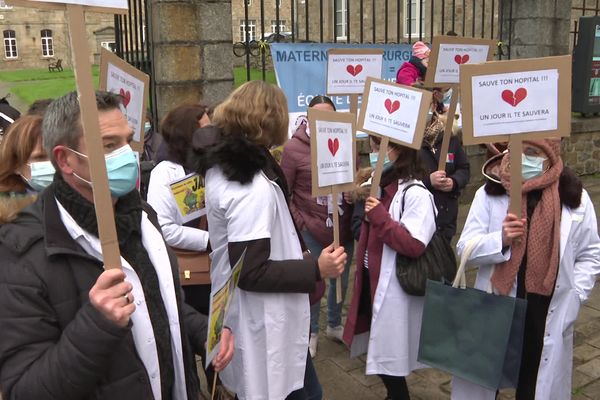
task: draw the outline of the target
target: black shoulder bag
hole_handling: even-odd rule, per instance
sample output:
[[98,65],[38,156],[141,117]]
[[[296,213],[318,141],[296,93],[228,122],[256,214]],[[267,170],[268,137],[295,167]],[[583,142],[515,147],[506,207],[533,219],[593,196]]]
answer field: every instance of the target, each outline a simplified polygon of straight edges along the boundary
[[[396,275],[400,285],[407,294],[417,296],[425,296],[426,280],[428,279],[440,282],[448,281],[452,282],[456,273],[456,256],[448,241],[436,230],[433,236],[422,255],[417,258],[408,257],[397,253],[396,258]],[[415,183],[409,185],[403,189],[401,212],[404,213],[404,203],[406,192],[411,186],[419,186],[426,190],[428,189],[421,184]]]

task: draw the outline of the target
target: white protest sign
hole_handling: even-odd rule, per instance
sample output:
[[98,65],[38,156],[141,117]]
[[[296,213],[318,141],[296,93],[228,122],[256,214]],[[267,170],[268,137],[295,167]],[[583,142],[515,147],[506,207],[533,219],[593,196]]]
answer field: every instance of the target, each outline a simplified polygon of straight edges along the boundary
[[528,71],[505,74],[476,76],[472,77],[473,98],[487,100],[473,102],[473,131],[475,137],[522,133],[538,131],[549,131],[556,130],[558,125],[558,70],[553,68],[548,70]]
[[487,39],[480,39],[451,36],[436,36],[433,40],[430,57],[424,84],[427,87],[432,87],[438,85],[458,84],[460,80],[459,78],[460,66],[467,64],[478,64],[483,63],[492,59],[495,46],[495,41]]
[[461,91],[463,119],[463,140],[465,144],[475,144],[507,141],[510,135],[525,135],[522,140],[542,138],[568,136],[570,132],[571,56],[560,56],[533,59],[490,62],[478,65],[461,65]]
[[355,122],[356,116],[353,114],[319,110],[310,108],[308,114],[310,128],[312,175],[312,196],[331,195],[334,185],[340,192],[353,186],[355,175]]
[[439,51],[438,60],[435,71],[435,82],[459,83],[459,69],[460,65],[470,63],[474,64],[486,62],[489,46],[485,45],[466,45],[442,44]]
[[362,94],[366,80],[370,76],[380,78],[382,74],[383,56],[383,49],[332,49],[328,51],[327,76],[327,95],[355,94]]
[[413,148],[420,148],[427,115],[427,110],[431,102],[431,93],[425,91],[370,78],[365,88],[358,129],[364,131],[387,137],[391,140]]
[[351,183],[354,181],[353,166],[353,142],[352,123],[321,121],[316,121],[317,162],[318,178],[318,186],[321,187]]
[[128,5],[127,0],[30,0],[33,1],[50,3],[69,4],[75,4],[93,7],[99,7],[127,9]]
[[121,108],[131,128],[133,129],[134,135],[132,146],[135,150],[141,150],[143,144],[143,140],[146,105],[149,87],[149,77],[112,53],[106,49],[102,49],[101,56],[100,88],[121,95],[123,108]]

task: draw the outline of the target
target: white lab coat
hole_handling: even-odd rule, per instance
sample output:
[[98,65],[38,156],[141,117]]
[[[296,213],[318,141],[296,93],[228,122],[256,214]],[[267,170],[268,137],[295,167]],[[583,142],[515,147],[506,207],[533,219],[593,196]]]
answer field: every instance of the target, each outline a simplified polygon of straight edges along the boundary
[[206,251],[208,244],[209,236],[208,232],[197,228],[183,226],[183,220],[176,203],[170,188],[170,184],[177,180],[184,178],[186,174],[182,166],[178,164],[168,161],[161,161],[151,172],[148,190],[147,201],[157,213],[159,223],[165,239],[168,245],[177,248],[196,251]]
[[[600,272],[600,240],[598,236],[597,222],[593,204],[585,189],[582,194],[581,205],[574,210],[563,206],[561,215],[560,238],[560,261],[555,290],[550,303],[546,323],[543,347],[536,385],[536,400],[563,400],[571,398],[573,327],[581,304],[587,300],[594,286],[596,277]],[[501,228],[508,209],[509,199],[507,195],[489,197],[482,186],[476,193],[457,247],[460,255],[471,238],[481,236],[470,257],[469,264],[479,267],[475,287],[484,290],[489,287],[494,265],[510,259],[510,250],[503,255],[501,251],[502,247]],[[495,399],[495,392],[454,377],[452,388],[452,400],[474,400]],[[510,295],[516,296],[516,279]]]
[[[310,315],[308,294],[296,293],[261,293],[245,291],[237,287],[234,292],[234,296],[225,323],[235,335],[235,351],[233,359],[226,369],[219,374],[227,388],[235,392],[240,400],[283,400],[293,391],[303,387],[308,348]],[[228,243],[270,238],[270,260],[302,259],[302,249],[283,194],[278,185],[261,172],[256,174],[251,183],[243,185],[238,182],[227,180],[219,167],[213,167],[206,172],[206,202],[211,239],[212,253],[211,277],[213,291],[220,289],[232,273],[228,253]]]
[[[397,376],[408,376],[413,370],[427,367],[417,361],[424,297],[406,295],[400,285],[395,274],[396,262],[395,264],[396,252],[384,243],[383,249],[380,274],[374,298],[370,336],[368,345],[366,374],[381,374]],[[408,185],[419,181],[413,181],[399,184],[398,190],[390,206],[390,214],[395,221],[400,221],[407,229],[412,237],[427,245],[436,231],[434,198],[426,188],[412,187],[406,191],[404,213],[400,217],[403,189]]]

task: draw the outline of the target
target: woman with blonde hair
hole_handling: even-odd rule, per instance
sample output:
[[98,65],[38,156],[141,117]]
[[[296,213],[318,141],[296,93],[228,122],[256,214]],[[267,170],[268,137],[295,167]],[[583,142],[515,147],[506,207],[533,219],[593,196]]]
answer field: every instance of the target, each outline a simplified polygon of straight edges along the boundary
[[7,130],[0,145],[0,225],[13,220],[21,209],[32,203],[36,198],[35,194],[42,190],[52,182],[54,174],[54,169],[46,153],[43,149],[41,141],[42,135],[42,120],[40,116],[27,115],[16,120]]
[[240,276],[224,325],[230,328],[236,338],[234,359],[221,374],[222,382],[241,399],[320,399],[323,394],[308,353],[309,331],[309,294],[313,291],[318,280],[337,277],[342,273],[346,257],[343,248],[334,249],[331,245],[324,249],[317,261],[303,253],[303,245],[288,208],[289,193],[284,175],[269,152],[269,148],[283,144],[287,138],[288,118],[287,101],[282,91],[275,86],[261,81],[252,81],[241,86],[216,108],[212,120],[218,131],[215,135],[196,134],[193,142],[200,163],[199,172],[205,176],[207,216],[212,249],[211,277],[213,292],[222,287],[231,274],[231,267],[245,254]]

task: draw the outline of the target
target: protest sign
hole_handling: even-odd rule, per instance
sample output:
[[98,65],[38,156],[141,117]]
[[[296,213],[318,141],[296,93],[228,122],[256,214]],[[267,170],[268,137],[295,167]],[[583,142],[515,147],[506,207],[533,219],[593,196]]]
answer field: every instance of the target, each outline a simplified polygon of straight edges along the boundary
[[66,10],[65,14],[69,28],[69,33],[76,84],[79,98],[81,125],[83,129],[83,135],[88,153],[89,167],[93,190],[93,196],[103,261],[105,268],[121,268],[121,259],[116,230],[113,205],[108,183],[105,159],[99,124],[99,120],[87,39],[87,33],[85,25],[85,11],[91,11],[109,13],[123,13],[127,11],[127,0],[121,0],[103,1],[100,8],[98,2],[87,0],[47,1],[13,0],[12,5],[37,8],[49,8]]
[[206,214],[205,203],[205,190],[203,177],[196,173],[191,173],[180,179],[174,181],[169,184],[170,189],[180,215],[184,224],[200,217]]
[[[508,141],[511,153],[520,149],[522,141],[566,136],[570,135],[571,113],[571,56],[561,56],[530,59],[492,62],[479,65],[461,65],[461,82],[463,125],[463,141],[466,145]],[[511,163],[511,212],[520,215],[521,185],[522,180],[520,163]]]
[[147,104],[149,88],[149,76],[137,69],[120,58],[110,51],[103,48],[101,51],[100,62],[100,90],[104,90],[115,93],[120,94],[122,98],[123,112],[130,126],[134,132],[133,142],[131,143],[131,147],[138,152],[143,152],[145,115]]
[[383,49],[350,49],[337,48],[328,50],[327,77],[327,95],[362,94],[366,80],[369,76],[380,78],[382,73]]
[[[354,190],[354,186],[356,167],[356,145],[355,134],[356,116],[351,113],[343,113],[309,108],[308,114],[310,137],[312,185],[312,197],[328,196],[324,203],[330,205],[333,218],[334,248],[339,247],[339,208],[338,201],[341,192]],[[336,281],[336,297],[339,304],[342,300],[342,293],[341,280],[339,277]]]
[[382,137],[379,150],[378,160],[374,173],[371,188],[371,195],[375,196],[378,189],[389,140],[393,141],[414,149],[420,149],[432,96],[431,92],[393,83],[378,79],[368,78],[363,96],[363,103],[360,114],[357,129]]
[[459,78],[460,66],[468,64],[480,64],[493,59],[494,51],[496,47],[496,43],[494,40],[469,38],[454,36],[435,36],[432,43],[428,66],[424,84],[427,87],[442,86],[446,86],[450,84],[458,84],[460,80]]
[[[396,74],[402,63],[410,60],[411,50],[411,44],[353,44],[331,43],[272,43],[271,51],[277,82],[279,86],[285,93],[288,100],[288,108],[290,115],[289,136],[293,135],[298,127],[306,118],[308,105],[314,96],[325,93],[327,85],[327,73],[328,51],[332,49],[340,49],[344,50],[353,49],[359,50],[370,49],[383,49],[381,77],[386,80],[395,82]],[[349,111],[351,103],[351,96],[347,95],[330,95],[337,111]]]
[[206,347],[206,356],[205,365],[207,368],[218,353],[220,349],[220,337],[235,290],[238,284],[241,271],[244,261],[246,250],[245,250],[231,270],[231,274],[221,288],[211,293],[210,300],[210,308],[208,324],[208,331]]
[[6,4],[23,7],[30,7],[44,9],[65,10],[65,5],[79,5],[84,6],[86,11],[90,11],[104,13],[124,14],[128,8],[128,0],[5,0]]

